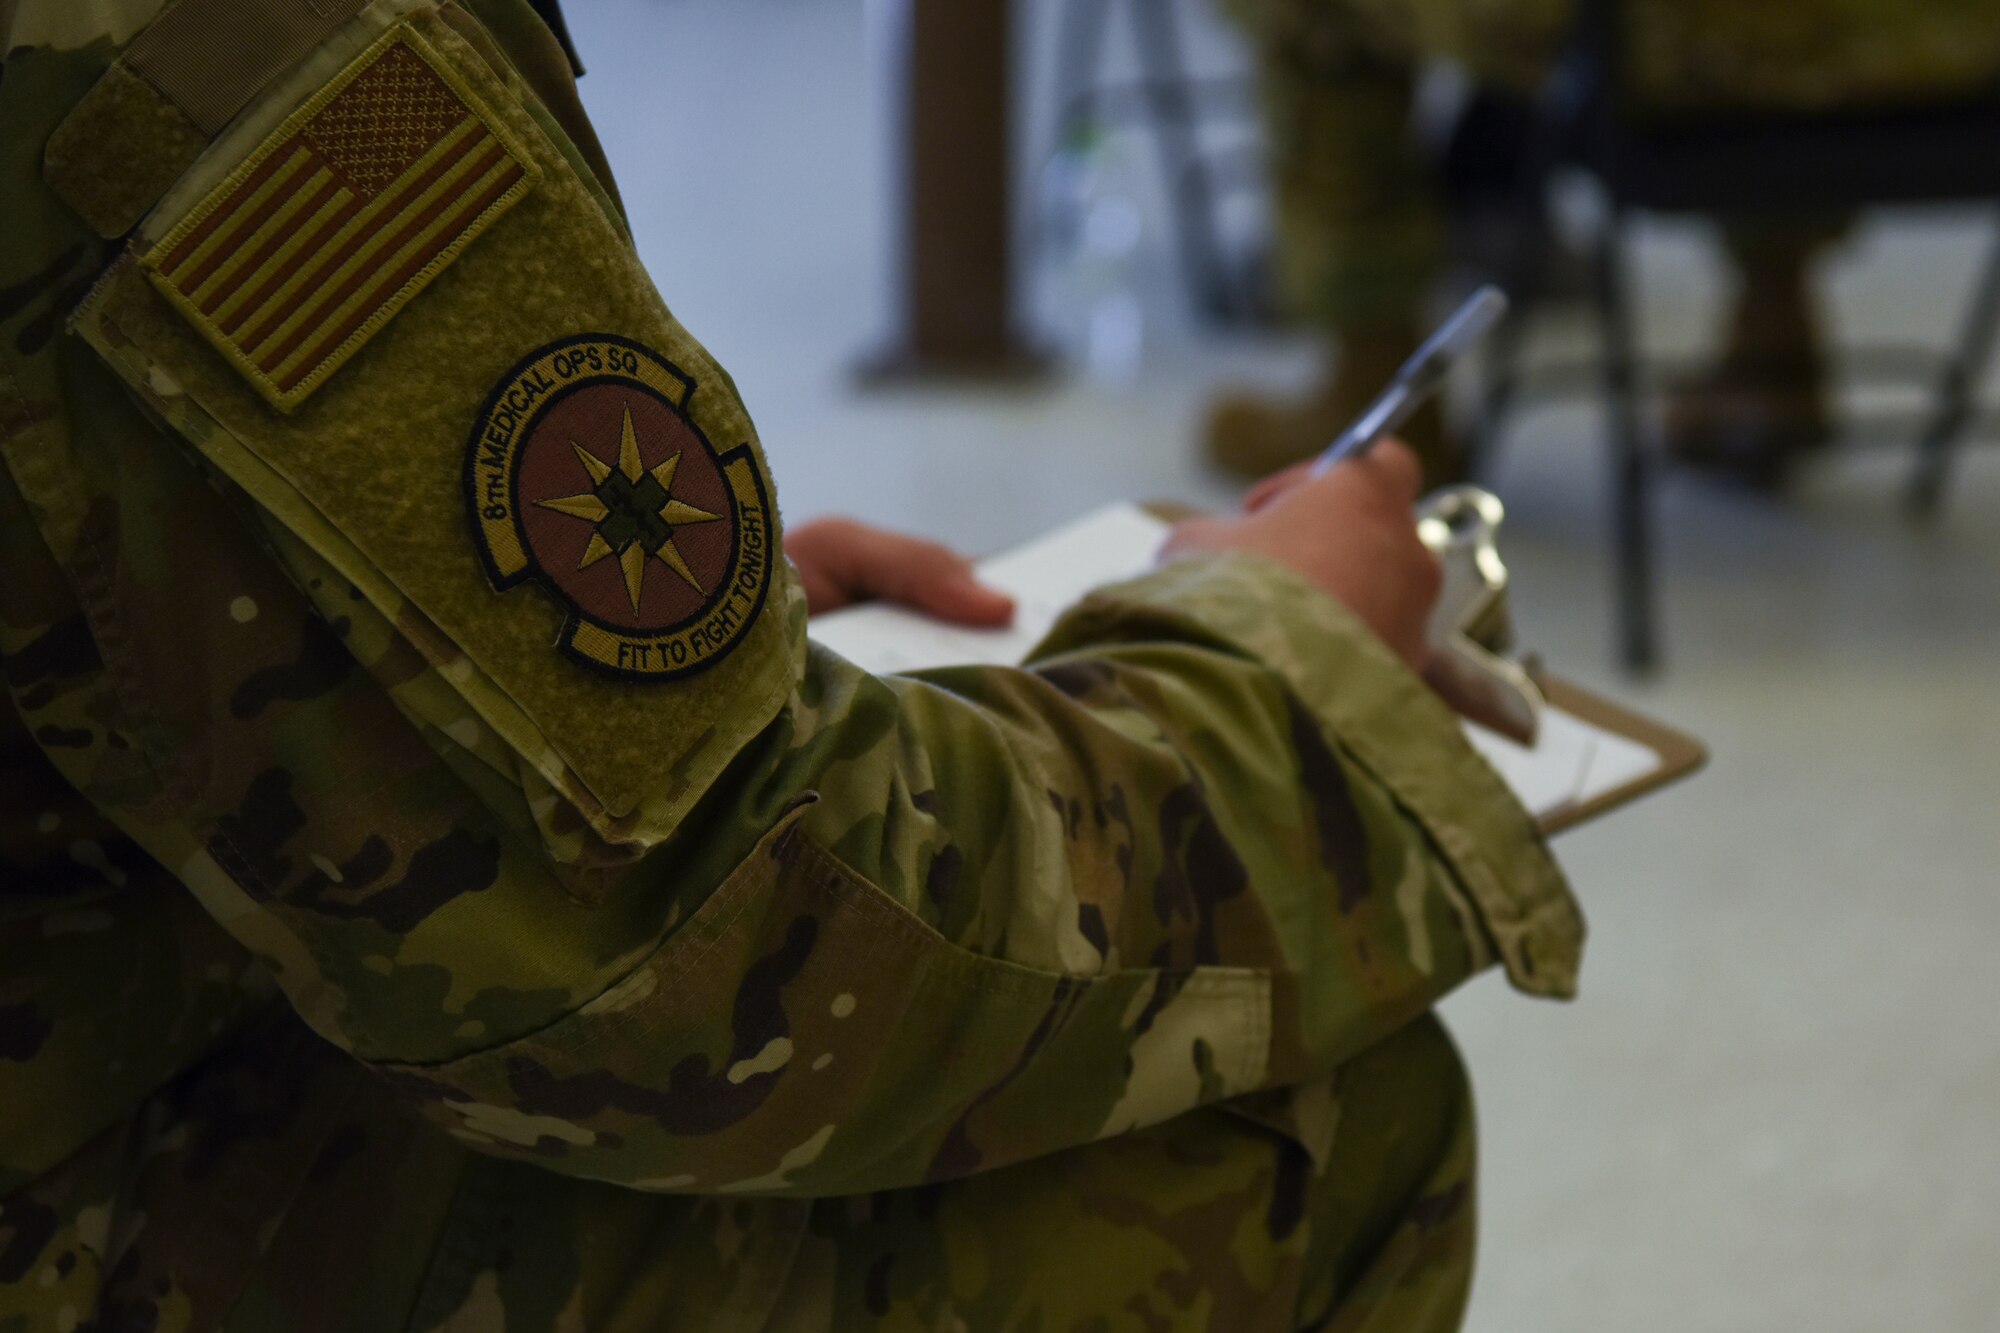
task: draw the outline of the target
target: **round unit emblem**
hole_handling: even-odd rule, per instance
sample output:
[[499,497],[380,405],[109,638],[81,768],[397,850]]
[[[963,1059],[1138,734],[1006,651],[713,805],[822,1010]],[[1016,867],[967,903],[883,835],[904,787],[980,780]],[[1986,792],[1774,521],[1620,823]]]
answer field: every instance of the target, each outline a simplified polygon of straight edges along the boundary
[[466,480],[477,540],[492,586],[502,591],[537,578],[569,612],[559,646],[576,661],[623,678],[672,680],[712,666],[739,643],[759,611],[771,577],[770,513],[763,478],[748,443],[719,454],[687,412],[697,385],[685,373],[640,344],[602,333],[571,338],[541,348],[516,366],[488,399],[470,444]]

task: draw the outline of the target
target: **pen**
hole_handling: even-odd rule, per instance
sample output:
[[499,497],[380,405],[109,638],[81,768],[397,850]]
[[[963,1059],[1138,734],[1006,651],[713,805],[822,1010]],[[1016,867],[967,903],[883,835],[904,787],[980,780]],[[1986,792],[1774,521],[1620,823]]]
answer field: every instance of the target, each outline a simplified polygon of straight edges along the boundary
[[1312,469],[1312,476],[1319,476],[1344,460],[1362,455],[1380,439],[1396,430],[1444,385],[1453,366],[1499,322],[1508,309],[1507,297],[1490,283],[1477,289],[1402,366],[1386,387],[1347,429],[1322,451]]

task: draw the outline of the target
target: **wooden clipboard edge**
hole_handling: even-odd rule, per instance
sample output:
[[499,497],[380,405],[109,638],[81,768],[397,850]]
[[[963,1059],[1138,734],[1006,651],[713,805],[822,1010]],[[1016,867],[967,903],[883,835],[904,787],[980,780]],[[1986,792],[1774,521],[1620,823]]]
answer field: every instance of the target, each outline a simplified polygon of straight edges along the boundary
[[1560,677],[1545,675],[1539,679],[1548,702],[1594,726],[1642,744],[1660,756],[1660,766],[1649,773],[1591,799],[1539,815],[1537,824],[1544,836],[1551,837],[1687,777],[1704,767],[1709,757],[1708,747],[1692,735],[1665,725]]

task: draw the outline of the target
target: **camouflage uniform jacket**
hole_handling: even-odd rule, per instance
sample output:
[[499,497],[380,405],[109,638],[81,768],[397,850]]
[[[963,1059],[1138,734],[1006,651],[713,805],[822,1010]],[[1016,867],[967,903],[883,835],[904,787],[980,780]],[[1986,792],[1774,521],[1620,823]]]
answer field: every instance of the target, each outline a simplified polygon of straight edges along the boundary
[[[10,698],[0,748],[0,1329],[55,1327],[143,1307],[159,1328],[208,1327],[255,1292],[259,1264],[351,1273],[353,1290],[429,1290],[410,1323],[467,1295],[432,1290],[481,1225],[482,1191],[526,1193],[564,1262],[633,1299],[641,1250],[682,1327],[760,1327],[795,1252],[803,1199],[951,1180],[1223,1102],[1317,1137],[1285,1089],[1326,1076],[1496,958],[1523,990],[1567,994],[1583,934],[1575,906],[1531,822],[1417,679],[1340,607],[1284,570],[1246,558],[1195,559],[1093,595],[1069,614],[1028,667],[876,678],[812,644],[755,433],[730,381],[652,292],[560,54],[520,0],[322,0],[338,19],[272,60],[269,38],[154,23],[155,0],[0,0],[0,643]],[[467,1176],[336,1133],[340,1108],[381,1103],[398,1131],[495,1169]],[[511,1283],[554,1281],[516,1234]],[[640,1199],[689,1205],[627,1226]]]

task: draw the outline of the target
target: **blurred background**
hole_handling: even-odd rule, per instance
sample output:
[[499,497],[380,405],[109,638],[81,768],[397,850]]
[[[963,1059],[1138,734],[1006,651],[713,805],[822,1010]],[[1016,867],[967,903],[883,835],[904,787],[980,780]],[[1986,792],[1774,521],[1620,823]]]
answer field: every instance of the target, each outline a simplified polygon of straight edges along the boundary
[[[1714,77],[1692,117],[1629,121],[1642,89],[1535,81],[1542,54],[1507,49],[1517,68],[1489,74],[1443,59],[1466,34],[1398,28],[1390,0],[1356,0],[1378,14],[1364,64],[1390,87],[1353,152],[1390,152],[1394,173],[1432,171],[1483,80],[1499,79],[1521,100],[1481,133],[1458,140],[1470,184],[1377,233],[1409,239],[1429,217],[1445,227],[1383,263],[1421,278],[1424,318],[1479,272],[1518,279],[1523,217],[1545,224],[1544,299],[1522,323],[1525,369],[1505,430],[1477,459],[1511,512],[1506,540],[1523,638],[1567,673],[1707,738],[1711,769],[1690,784],[1564,838],[1557,845],[1593,927],[1581,1001],[1531,1004],[1486,977],[1448,1003],[1481,1097],[1484,1237],[1469,1326],[1475,1330],[1992,1328],[2000,1305],[2000,454],[1987,447],[1991,415],[1973,407],[1932,512],[1912,503],[1915,439],[1938,421],[1944,353],[1992,354],[1966,323],[1980,296],[2000,214],[2000,135],[1970,106],[2000,84],[1976,42],[1927,29],[1917,47],[1941,55],[1952,94],[1928,100],[1915,139],[1888,100],[1854,115],[1833,74],[1777,81],[1777,121],[1736,97],[1728,51],[1698,48],[1685,67]],[[587,0],[567,15],[641,251],[668,303],[734,375],[768,448],[788,522],[839,512],[990,552],[1114,499],[1231,504],[1243,482],[1216,462],[1217,402],[1250,401],[1293,415],[1335,411],[1342,365],[1361,366],[1372,342],[1311,305],[1371,302],[1324,276],[1288,305],[1283,157],[1321,132],[1271,102],[1273,42],[1339,77],[1349,58],[1287,43],[1269,14],[1234,22],[1206,0]],[[1823,230],[1793,277],[1745,265],[1700,195],[1825,187],[1828,174],[1872,198]],[[1619,497],[1619,398],[1604,371],[1603,237],[1615,221],[1634,356],[1630,419],[1649,459],[1677,458]],[[1478,373],[1457,386],[1455,432],[1437,431],[1450,467],[1480,438]],[[1950,5],[1994,49],[2000,6]],[[1517,191],[1520,161],[1572,163]],[[1335,257],[1367,287],[1369,249]],[[1770,384],[1728,383],[1732,365],[1769,371]],[[1892,85],[1907,69],[1864,61],[1864,74]],[[1537,137],[1551,107],[1569,118],[1563,136]],[[1651,541],[1633,541],[1634,512],[1651,515]],[[1772,38],[1764,55],[1782,71],[1790,48]]]

